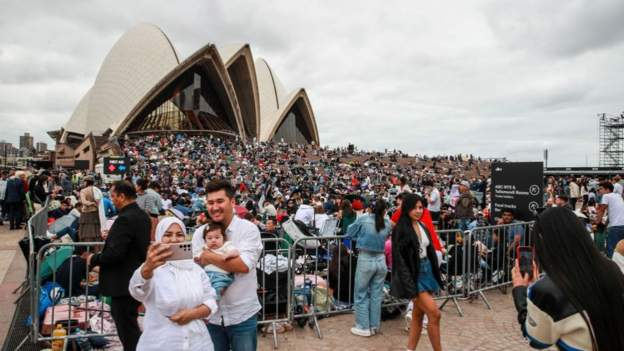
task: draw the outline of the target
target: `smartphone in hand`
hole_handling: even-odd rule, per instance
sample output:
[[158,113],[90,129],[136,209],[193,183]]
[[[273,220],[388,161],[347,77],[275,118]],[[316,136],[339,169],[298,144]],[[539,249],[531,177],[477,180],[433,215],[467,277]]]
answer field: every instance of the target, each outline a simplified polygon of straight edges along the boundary
[[186,242],[169,244],[169,248],[172,252],[172,255],[167,258],[167,261],[181,260],[192,259],[192,243],[188,241],[184,241]]
[[518,246],[517,251],[517,257],[521,274],[523,277],[528,274],[531,281],[533,278],[533,265],[534,257],[533,248],[529,246]]

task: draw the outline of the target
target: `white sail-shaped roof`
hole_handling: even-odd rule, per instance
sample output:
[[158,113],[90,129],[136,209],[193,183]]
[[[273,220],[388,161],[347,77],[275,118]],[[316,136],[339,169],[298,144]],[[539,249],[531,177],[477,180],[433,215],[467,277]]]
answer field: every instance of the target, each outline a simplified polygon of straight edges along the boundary
[[[141,122],[136,119],[144,117],[167,96],[158,94],[172,94],[166,88],[171,87],[181,75],[194,69],[201,72],[223,106],[223,115],[236,131],[238,136],[256,138],[260,140],[271,140],[291,110],[296,108],[305,122],[306,137],[318,142],[318,132],[312,109],[304,89],[298,89],[288,94],[278,77],[265,60],[261,58],[254,61],[249,44],[237,44],[217,47],[211,44],[205,46],[181,63],[168,37],[156,26],[151,24],[140,24],[127,32],[116,42],[104,60],[93,85],[82,98],[63,128],[62,143],[71,133],[86,135],[93,133],[100,135],[109,129],[113,137],[130,132]],[[200,123],[196,127],[209,129],[209,124]],[[171,109],[170,104],[165,104],[165,109]]]
[[102,132],[126,117],[143,96],[168,73],[178,65],[179,61],[175,50],[166,35],[156,26],[149,24],[140,24],[127,32],[117,41],[106,57],[99,71],[93,86],[81,101],[70,120],[65,127],[65,131],[86,134],[90,132]]
[[71,116],[69,120],[64,126],[64,130],[69,131],[77,132],[81,134],[87,134],[87,116],[90,94],[91,90],[88,90],[86,94],[82,98],[75,109]]

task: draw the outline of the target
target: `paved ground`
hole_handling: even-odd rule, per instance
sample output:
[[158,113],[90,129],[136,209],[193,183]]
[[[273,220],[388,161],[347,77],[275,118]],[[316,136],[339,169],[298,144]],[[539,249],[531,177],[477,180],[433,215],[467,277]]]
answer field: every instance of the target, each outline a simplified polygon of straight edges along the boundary
[[0,226],[0,345],[2,345],[8,331],[15,307],[14,302],[18,296],[12,294],[13,290],[20,286],[25,277],[26,267],[26,262],[18,246],[18,241],[24,237],[24,230],[9,231],[9,227],[6,221],[3,226]]
[[[444,350],[458,351],[471,350],[531,350],[523,339],[516,321],[516,314],[510,294],[504,295],[497,290],[486,294],[494,309],[489,311],[481,301],[468,302],[459,302],[464,312],[464,317],[459,317],[455,309],[449,304],[444,308],[442,318],[442,345]],[[279,339],[279,350],[362,350],[388,351],[393,350],[405,350],[407,336],[404,319],[400,319],[382,322],[382,334],[367,338],[360,337],[350,334],[349,330],[353,322],[353,314],[348,314],[319,320],[320,325],[323,335],[323,339],[318,339],[311,328],[300,329],[296,327],[293,331],[278,335]],[[268,335],[264,337],[259,337],[260,350],[273,350],[272,338]],[[417,350],[432,350],[426,335],[422,335]]]
[[[486,294],[494,309],[488,311],[481,301],[459,302],[464,311],[465,317],[459,317],[452,305],[448,304],[443,312],[442,323],[442,341],[444,350],[530,350],[521,336],[516,320],[516,316],[510,295],[503,295],[498,290]],[[319,320],[323,339],[318,339],[310,328],[301,329],[297,327],[292,331],[278,335],[279,350],[374,350],[378,351],[395,350],[404,350],[407,336],[402,318],[382,323],[382,334],[367,338],[357,337],[350,334],[349,330],[353,322],[353,315],[347,314]],[[6,225],[0,227],[0,346],[6,336],[14,310],[14,302],[17,296],[10,293],[23,282],[26,266],[25,261],[16,243],[24,236],[24,231],[9,231]],[[268,335],[265,337],[259,336],[259,350],[273,350],[272,338]],[[424,334],[417,350],[431,350],[428,338]]]

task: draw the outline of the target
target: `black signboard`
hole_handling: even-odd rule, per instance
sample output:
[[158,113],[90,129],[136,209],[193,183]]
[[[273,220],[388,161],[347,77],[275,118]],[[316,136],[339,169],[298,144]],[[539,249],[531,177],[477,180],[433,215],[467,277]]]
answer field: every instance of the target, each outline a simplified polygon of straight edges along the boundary
[[74,169],[83,170],[89,170],[90,166],[90,161],[88,160],[75,160],[74,163]]
[[500,217],[502,210],[507,209],[513,210],[516,219],[521,220],[530,220],[534,219],[533,211],[538,208],[543,206],[543,162],[496,162],[492,164],[492,176],[491,193],[492,209],[494,217]]
[[109,175],[124,175],[128,171],[129,163],[127,159],[123,157],[104,157],[103,162],[103,170],[104,174]]

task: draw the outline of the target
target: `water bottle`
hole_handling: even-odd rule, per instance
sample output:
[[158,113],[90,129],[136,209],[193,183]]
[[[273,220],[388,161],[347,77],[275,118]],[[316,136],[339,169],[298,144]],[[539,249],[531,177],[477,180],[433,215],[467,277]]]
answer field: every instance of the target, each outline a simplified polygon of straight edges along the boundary
[[52,335],[53,339],[51,344],[52,348],[53,351],[59,351],[63,350],[65,342],[65,338],[64,338],[67,334],[66,330],[63,328],[61,324],[57,324],[55,329],[53,331]]

